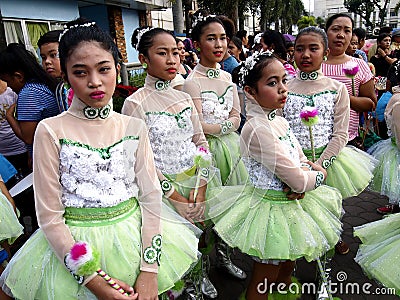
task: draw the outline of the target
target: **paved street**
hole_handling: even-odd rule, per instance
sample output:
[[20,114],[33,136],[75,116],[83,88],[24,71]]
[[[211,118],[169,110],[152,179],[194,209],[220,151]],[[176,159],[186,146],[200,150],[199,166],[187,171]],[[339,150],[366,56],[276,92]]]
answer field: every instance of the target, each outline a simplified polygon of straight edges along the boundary
[[[381,215],[376,212],[376,208],[388,203],[387,198],[370,191],[365,191],[357,197],[348,198],[344,202],[344,208],[346,212],[342,219],[344,228],[342,236],[344,241],[350,246],[350,252],[346,255],[335,255],[331,262],[332,271],[331,272],[332,283],[334,283],[338,292],[333,295],[344,300],[384,300],[399,299],[399,297],[391,295],[381,295],[388,290],[385,290],[374,281],[367,278],[354,260],[359,244],[359,240],[353,237],[353,227],[380,219]],[[233,279],[221,272],[215,268],[211,269],[210,277],[215,284],[219,292],[219,300],[236,300],[247,284],[247,281],[240,281]],[[297,263],[296,276],[301,282],[315,283],[316,279],[316,263],[307,263],[302,259]],[[252,263],[250,258],[240,253],[236,252],[232,259],[250,275]],[[301,297],[305,300],[312,299],[316,299],[316,295],[308,294]],[[363,289],[371,293],[369,294],[363,292]],[[379,296],[376,292],[381,292]]]

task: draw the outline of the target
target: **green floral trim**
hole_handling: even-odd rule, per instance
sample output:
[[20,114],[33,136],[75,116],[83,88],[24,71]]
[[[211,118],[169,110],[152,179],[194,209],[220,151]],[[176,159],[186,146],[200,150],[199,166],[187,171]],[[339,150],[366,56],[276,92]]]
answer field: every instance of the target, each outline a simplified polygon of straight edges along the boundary
[[279,140],[284,141],[289,141],[292,148],[295,148],[294,144],[292,140],[290,132],[291,132],[290,128],[288,128],[288,129],[285,136],[283,136],[279,137]]
[[229,130],[233,128],[233,124],[230,120],[226,120],[224,121],[220,124],[221,126],[221,134],[226,134],[230,132],[231,131]]
[[167,194],[170,190],[171,192],[172,187],[172,184],[166,179],[165,179],[160,182],[161,186],[161,188],[164,194]]
[[322,163],[322,167],[325,169],[326,169],[331,166],[336,159],[336,156],[332,156],[332,157],[328,159],[324,159]]
[[159,233],[152,238],[152,245],[146,248],[145,249],[143,253],[143,258],[146,263],[150,264],[154,264],[156,261],[159,266],[160,264],[161,253],[162,243],[162,237]]
[[161,234],[157,234],[159,235],[155,235],[152,239],[152,247],[153,247],[158,251],[160,251],[162,247],[162,238]]
[[98,117],[102,119],[103,119],[107,118],[111,110],[111,105],[107,104],[106,106],[100,108],[96,108],[88,106],[87,105],[84,109],[83,107],[83,113],[86,118],[91,119],[95,119]]
[[313,71],[309,73],[301,71],[300,72],[299,76],[301,80],[316,80],[318,77],[318,73],[317,71]]
[[333,90],[326,90],[328,91],[324,91],[311,95],[300,94],[296,93],[288,92],[288,95],[299,96],[305,98],[307,98],[306,103],[307,106],[316,106],[314,100],[315,97],[325,94],[330,94],[337,95],[337,91]]
[[186,123],[182,115],[188,110],[192,111],[192,109],[191,107],[187,107],[177,113],[163,112],[165,111],[159,112],[145,112],[145,115],[164,115],[168,116],[173,117],[176,119],[177,124],[179,128],[183,128],[186,127]]
[[324,180],[324,176],[322,172],[318,171],[316,176],[316,180],[315,187],[317,187],[321,186]]
[[202,177],[207,179],[209,176],[209,169],[207,168],[201,168],[200,171],[201,178]]
[[206,72],[206,76],[211,79],[214,78],[218,78],[220,75],[220,70],[218,69],[208,69]]
[[225,102],[225,95],[227,94],[228,90],[233,89],[233,86],[231,85],[226,88],[225,93],[224,91],[220,97],[215,91],[202,91],[201,93],[202,97],[204,93],[214,93],[217,97],[220,104],[224,104]]
[[110,146],[102,148],[93,147],[87,144],[86,144],[68,139],[59,139],[60,144],[63,145],[70,145],[87,149],[96,152],[98,152],[100,156],[104,159],[107,159],[111,157],[110,150],[117,145],[122,142],[128,140],[139,140],[139,136],[126,136],[122,138],[122,139]]
[[275,109],[268,113],[268,120],[271,121],[275,119],[277,110]]

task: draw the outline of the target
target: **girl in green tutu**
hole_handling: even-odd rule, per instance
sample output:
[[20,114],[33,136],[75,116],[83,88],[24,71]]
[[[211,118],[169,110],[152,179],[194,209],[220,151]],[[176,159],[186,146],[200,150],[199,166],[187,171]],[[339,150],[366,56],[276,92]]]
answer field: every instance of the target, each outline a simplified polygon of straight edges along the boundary
[[237,248],[253,257],[255,262],[250,283],[247,289],[246,299],[251,300],[265,299],[277,284],[282,283],[288,286],[291,282],[291,276],[296,260],[302,257],[309,261],[317,259],[336,244],[341,232],[341,195],[336,189],[322,185],[327,175],[324,168],[307,160],[287,121],[276,114],[277,110],[284,107],[287,97],[286,74],[282,64],[268,51],[254,54],[246,60],[240,71],[247,100],[247,112],[248,118],[242,130],[240,145],[243,161],[249,173],[250,183],[245,185],[219,187],[210,190],[210,216],[215,223],[214,229],[229,246]]
[[[309,27],[300,31],[296,38],[295,47],[295,60],[299,70],[297,76],[288,83],[288,98],[283,110],[283,115],[292,129],[304,152],[310,160],[314,159],[315,163],[323,167],[328,173],[326,184],[339,190],[344,198],[358,195],[367,187],[373,176],[374,158],[364,152],[353,147],[347,147],[350,106],[350,101],[345,84],[324,75],[321,70],[321,66],[329,53],[327,35],[322,29],[315,27]],[[318,122],[312,126],[312,137],[307,126],[303,124],[299,116],[301,112],[307,105],[318,109]],[[315,149],[315,158],[312,157],[312,138]]]
[[23,226],[19,222],[17,216],[17,211],[13,200],[0,174],[0,224],[1,222],[0,231],[0,276],[2,273],[7,263],[7,259],[9,258],[9,245],[13,243],[23,232]]
[[59,43],[59,54],[64,80],[70,84],[75,93],[70,109],[59,116],[43,120],[37,127],[34,146],[35,154],[33,163],[35,199],[39,228],[14,256],[0,278],[1,297],[27,300],[32,299],[146,299],[157,300],[159,294],[173,287],[198,259],[197,236],[178,217],[162,207],[162,194],[145,123],[139,119],[118,114],[112,110],[112,99],[119,69],[117,48],[110,36],[104,32],[93,22],[78,19],[67,24]]

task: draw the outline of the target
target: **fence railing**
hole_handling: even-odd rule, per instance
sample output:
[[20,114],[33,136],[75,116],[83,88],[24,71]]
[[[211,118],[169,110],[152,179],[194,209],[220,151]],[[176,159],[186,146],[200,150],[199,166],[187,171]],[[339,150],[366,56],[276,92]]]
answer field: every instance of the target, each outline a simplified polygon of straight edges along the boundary
[[138,73],[142,73],[143,72],[143,68],[140,62],[134,62],[130,63],[121,63],[121,71],[120,69],[121,80],[123,85],[129,85],[129,78],[133,76]]

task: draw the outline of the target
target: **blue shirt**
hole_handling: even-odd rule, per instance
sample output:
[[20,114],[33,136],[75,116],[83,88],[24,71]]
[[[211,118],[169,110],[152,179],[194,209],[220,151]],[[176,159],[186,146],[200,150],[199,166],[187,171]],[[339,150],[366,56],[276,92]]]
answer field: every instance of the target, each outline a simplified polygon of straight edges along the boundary
[[355,54],[360,55],[364,61],[368,63],[368,59],[366,53],[363,51],[359,49],[358,48],[355,52]]
[[[27,82],[21,90],[18,95],[17,106],[17,121],[25,121],[38,122],[46,118],[58,115],[60,111],[56,98],[54,94],[46,85],[39,83],[31,82]],[[27,144],[27,147],[32,155],[33,145]]]
[[229,57],[221,63],[221,68],[225,71],[231,74],[232,74],[232,72],[239,64],[236,59],[232,56]]

